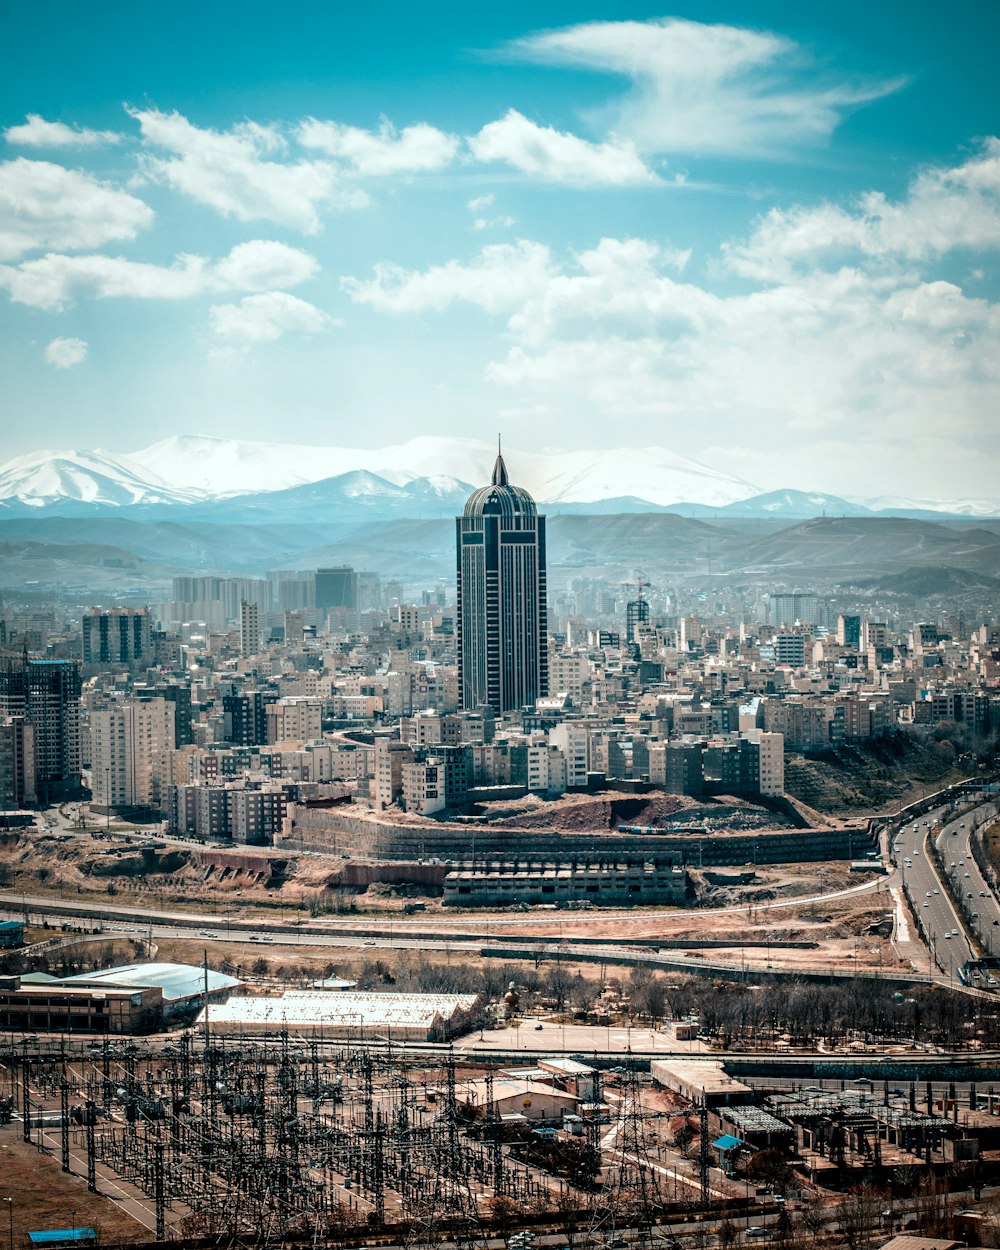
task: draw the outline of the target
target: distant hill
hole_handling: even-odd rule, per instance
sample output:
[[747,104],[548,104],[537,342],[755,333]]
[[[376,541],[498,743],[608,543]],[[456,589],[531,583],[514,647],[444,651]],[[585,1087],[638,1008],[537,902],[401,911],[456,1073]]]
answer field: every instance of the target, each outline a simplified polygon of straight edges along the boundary
[[[873,518],[820,518],[786,525],[774,519],[736,518],[708,521],[665,512],[549,516],[547,524],[549,568],[585,571],[589,575],[629,580],[638,569],[651,578],[713,574],[788,581],[822,579],[858,586],[860,578],[882,587],[887,578],[902,578],[895,593],[921,593],[919,586],[989,587],[1000,575],[1000,524]],[[411,583],[454,578],[454,525],[452,515],[383,519],[376,513],[359,522],[356,513],[326,524],[290,519],[303,514],[292,509],[286,521],[269,517],[251,524],[203,519],[182,523],[160,519],[141,521],[121,516],[81,518],[33,516],[0,521],[0,543],[12,544],[7,556],[0,555],[0,578],[7,585],[22,578],[10,565],[24,560],[12,549],[29,542],[53,547],[44,558],[63,560],[65,546],[113,549],[110,559],[135,558],[155,566],[159,575],[191,569],[258,575],[272,568],[308,568],[341,561]],[[978,583],[964,574],[986,579]]]
[[875,590],[881,593],[906,597],[926,598],[936,595],[952,595],[979,588],[994,590],[1000,590],[1000,577],[983,574],[962,568],[929,566],[925,568],[909,568],[896,575],[855,579],[848,584],[858,588]]

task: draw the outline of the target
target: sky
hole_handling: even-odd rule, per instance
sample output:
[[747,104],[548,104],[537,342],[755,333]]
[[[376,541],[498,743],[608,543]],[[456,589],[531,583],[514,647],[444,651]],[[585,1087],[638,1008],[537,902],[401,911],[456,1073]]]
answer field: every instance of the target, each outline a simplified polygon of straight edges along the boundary
[[1000,498],[998,247],[1000,243],[1000,99],[995,64],[1000,8],[991,0],[795,3],[767,0],[644,5],[535,3],[483,6],[173,1],[168,5],[0,0],[0,460],[42,448],[138,449],[173,434],[375,448],[425,434],[493,438],[530,450],[663,446],[769,489],[792,487],[866,498]]

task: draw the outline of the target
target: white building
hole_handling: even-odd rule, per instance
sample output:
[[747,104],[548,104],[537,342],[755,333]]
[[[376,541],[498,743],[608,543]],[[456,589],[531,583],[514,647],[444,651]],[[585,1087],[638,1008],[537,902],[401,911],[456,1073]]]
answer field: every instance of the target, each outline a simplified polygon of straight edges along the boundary
[[749,730],[746,734],[747,738],[759,746],[759,776],[760,794],[779,798],[784,795],[784,737],[781,733],[758,730]]
[[322,733],[322,700],[312,698],[291,696],[279,699],[266,709],[268,743],[293,742],[304,742],[320,738]]
[[565,785],[569,788],[586,786],[588,767],[588,744],[589,734],[587,726],[581,722],[566,721],[550,729],[548,735],[549,745],[559,749],[564,759],[565,771]]
[[94,802],[102,807],[131,806],[147,806],[159,801],[158,789],[164,757],[173,750],[175,704],[159,697],[92,712],[90,720],[92,787]]
[[445,788],[445,765],[443,760],[432,757],[421,761],[410,761],[402,764],[402,791],[404,807],[407,812],[423,815],[430,815],[444,809],[446,805]]

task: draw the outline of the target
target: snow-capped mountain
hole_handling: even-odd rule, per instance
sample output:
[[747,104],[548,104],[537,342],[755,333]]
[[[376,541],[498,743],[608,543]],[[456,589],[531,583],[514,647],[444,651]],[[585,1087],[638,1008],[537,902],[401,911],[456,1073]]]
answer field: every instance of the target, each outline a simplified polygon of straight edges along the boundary
[[0,467],[0,500],[13,499],[34,507],[43,507],[60,499],[118,506],[140,503],[188,503],[204,496],[204,492],[173,486],[154,471],[130,467],[126,458],[99,451],[41,452],[19,456]]
[[[375,450],[250,442],[186,435],[171,437],[138,452],[116,454],[105,451],[37,452],[0,467],[0,498],[38,507],[64,500],[112,504],[187,502],[284,489],[350,474],[366,474],[397,487],[412,486],[416,497],[452,497],[457,486],[487,482],[497,452],[491,445],[478,441],[427,436]],[[541,503],[573,503],[632,496],[661,507],[684,499],[716,507],[757,493],[751,484],[660,447],[546,454],[511,450],[505,454],[514,480],[527,487]]]
[[921,513],[946,511],[950,516],[987,517],[995,517],[1000,514],[1000,499],[960,499],[946,502],[887,495],[861,501],[870,509],[877,512],[908,513]]
[[[345,521],[355,510],[370,516],[381,506],[392,515],[443,515],[462,502],[472,486],[488,481],[497,451],[492,444],[476,440],[427,436],[376,449],[241,441],[180,434],[136,452],[82,451],[42,451],[20,456],[0,467],[0,517],[49,510],[67,515],[86,515],[136,506],[145,511],[192,505],[202,514],[217,516],[222,503],[228,501],[227,520],[238,520],[240,512],[293,519],[297,507],[309,508],[315,520],[334,507]],[[847,500],[829,494],[791,489],[763,493],[752,483],[659,446],[550,452],[504,449],[512,480],[528,489],[540,504],[561,510],[634,512],[667,509],[697,516],[706,508],[722,514],[792,519],[820,515],[885,515],[981,517],[1000,515],[1000,499],[937,501],[889,497]]]

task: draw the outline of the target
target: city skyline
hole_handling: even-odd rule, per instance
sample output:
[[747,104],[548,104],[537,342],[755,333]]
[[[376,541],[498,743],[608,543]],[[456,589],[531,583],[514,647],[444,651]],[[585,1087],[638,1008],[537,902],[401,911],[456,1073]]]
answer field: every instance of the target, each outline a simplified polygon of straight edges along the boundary
[[996,278],[991,262],[1000,236],[1000,151],[989,53],[998,19],[985,5],[967,5],[947,24],[901,3],[810,13],[775,2],[755,5],[699,3],[663,8],[509,7],[501,14],[335,14],[308,4],[282,25],[261,5],[201,13],[183,6],[129,23],[120,4],[86,15],[60,5],[58,35],[29,8],[5,15],[0,117],[0,305],[4,459],[42,448],[102,447],[129,452],[180,433],[352,447],[502,430],[509,445],[545,450],[640,448],[657,444],[761,487],[947,499],[994,495]]

